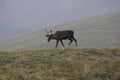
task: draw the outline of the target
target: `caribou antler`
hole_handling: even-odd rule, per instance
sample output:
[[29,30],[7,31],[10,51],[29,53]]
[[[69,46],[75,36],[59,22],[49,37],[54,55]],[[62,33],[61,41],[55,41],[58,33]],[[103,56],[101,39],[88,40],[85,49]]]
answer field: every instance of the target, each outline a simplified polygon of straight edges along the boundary
[[50,34],[52,34],[52,30],[50,30]]
[[49,32],[46,28],[45,30],[47,33],[47,35],[51,35],[52,34],[52,30],[49,30]]
[[49,36],[49,32],[46,28],[45,31],[47,34],[44,34],[48,37]]
[[47,33],[48,35],[49,33],[49,32],[46,28],[45,30]]

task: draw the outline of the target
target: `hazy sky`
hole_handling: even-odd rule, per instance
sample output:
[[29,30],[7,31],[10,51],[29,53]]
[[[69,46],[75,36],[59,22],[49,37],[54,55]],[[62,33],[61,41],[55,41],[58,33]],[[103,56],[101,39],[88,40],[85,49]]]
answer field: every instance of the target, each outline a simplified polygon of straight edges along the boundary
[[100,14],[107,13],[111,12],[120,11],[120,0],[0,0],[0,39],[3,38],[14,35],[21,33],[22,33],[38,29],[42,27],[44,27],[52,25],[61,23],[65,21],[69,21],[73,19],[77,19],[81,18],[95,15]]

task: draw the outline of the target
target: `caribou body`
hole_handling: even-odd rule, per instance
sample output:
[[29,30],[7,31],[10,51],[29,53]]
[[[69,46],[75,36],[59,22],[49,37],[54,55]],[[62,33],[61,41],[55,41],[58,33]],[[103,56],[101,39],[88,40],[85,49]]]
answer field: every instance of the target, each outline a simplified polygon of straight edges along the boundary
[[[47,34],[46,35],[48,38],[48,42],[49,42],[54,39],[55,41],[56,39],[56,49],[57,47],[59,42],[59,40],[64,48],[64,45],[62,40],[68,40],[66,39],[70,40],[70,43],[67,45],[71,46],[69,45],[74,41],[76,45],[76,48],[78,46],[77,43],[77,41],[74,37],[74,31],[72,30],[67,30],[61,31],[57,31],[53,34],[51,29],[51,31],[47,31],[46,29]],[[49,35],[49,33],[50,33],[50,34]]]

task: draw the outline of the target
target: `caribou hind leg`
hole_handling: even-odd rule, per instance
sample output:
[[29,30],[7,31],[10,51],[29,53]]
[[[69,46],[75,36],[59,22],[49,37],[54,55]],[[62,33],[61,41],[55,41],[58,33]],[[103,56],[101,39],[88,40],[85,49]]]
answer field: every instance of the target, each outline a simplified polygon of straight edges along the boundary
[[73,36],[72,38],[74,41],[76,45],[77,48],[78,44],[77,46],[77,41]]
[[70,42],[68,45],[70,46],[73,41],[74,40],[70,39],[69,38]]
[[77,46],[77,40],[75,38],[73,39],[75,42],[77,48],[78,44]]

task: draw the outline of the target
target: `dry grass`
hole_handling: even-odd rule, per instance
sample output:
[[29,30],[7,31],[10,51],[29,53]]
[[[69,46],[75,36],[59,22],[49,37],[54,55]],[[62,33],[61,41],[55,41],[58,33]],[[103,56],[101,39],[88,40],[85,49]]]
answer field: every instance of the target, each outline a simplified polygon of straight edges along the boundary
[[109,48],[97,49],[93,48],[89,49],[89,48],[87,49],[66,49],[64,50],[60,49],[56,50],[50,49],[52,50],[46,50],[28,51],[22,51],[4,52],[0,52],[0,80],[120,80],[120,48]]

